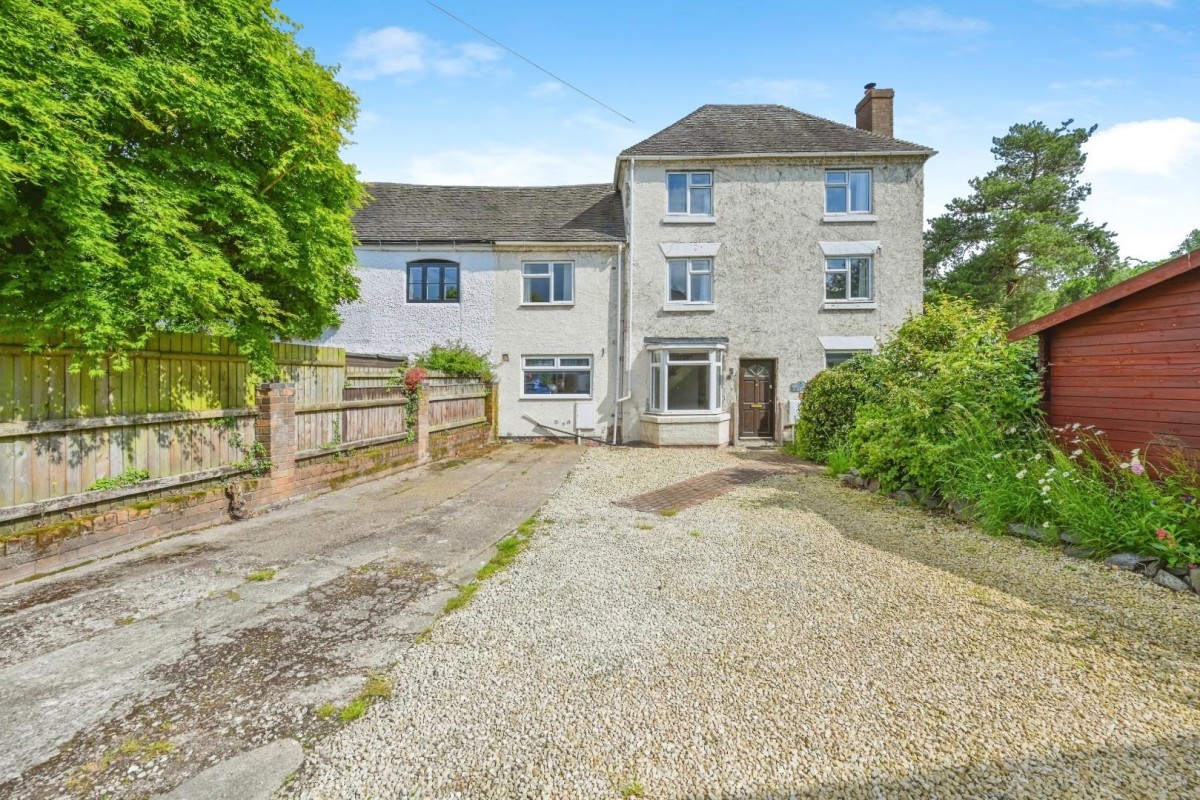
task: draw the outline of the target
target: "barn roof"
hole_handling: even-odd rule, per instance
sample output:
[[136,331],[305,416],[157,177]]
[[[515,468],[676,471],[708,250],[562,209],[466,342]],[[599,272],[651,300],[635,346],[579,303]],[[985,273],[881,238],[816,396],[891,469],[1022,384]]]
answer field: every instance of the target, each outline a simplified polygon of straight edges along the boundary
[[393,183],[368,183],[367,187],[373,199],[354,214],[353,222],[357,238],[364,243],[398,243],[439,241],[474,242],[523,241],[579,243],[616,243],[624,240],[623,214],[620,197],[611,184],[537,187],[438,186]]
[[1008,335],[1009,341],[1015,341],[1060,325],[1081,316],[1149,289],[1178,276],[1200,267],[1200,249],[1197,249],[1080,300],[1012,329]]

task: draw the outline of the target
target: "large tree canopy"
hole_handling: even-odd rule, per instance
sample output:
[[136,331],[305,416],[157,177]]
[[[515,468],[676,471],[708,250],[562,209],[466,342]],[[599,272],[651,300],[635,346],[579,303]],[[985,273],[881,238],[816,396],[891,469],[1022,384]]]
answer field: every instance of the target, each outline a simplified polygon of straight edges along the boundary
[[271,337],[312,338],[337,320],[335,305],[357,296],[350,217],[363,192],[354,168],[339,158],[357,114],[357,98],[294,40],[295,26],[266,0],[0,0],[0,328],[25,333],[36,341],[60,341],[90,355],[136,349],[156,329],[199,331],[232,336],[268,369]]
[[925,236],[925,271],[931,290],[1002,307],[1010,322],[1018,322],[1107,283],[1120,266],[1113,231],[1081,218],[1081,204],[1090,193],[1090,185],[1079,182],[1086,158],[1082,148],[1096,128],[1071,128],[1072,120],[1053,130],[1040,122],[1014,125],[1005,136],[993,139],[992,152],[999,164],[985,176],[971,180],[972,195],[951,201],[945,213],[931,221]]

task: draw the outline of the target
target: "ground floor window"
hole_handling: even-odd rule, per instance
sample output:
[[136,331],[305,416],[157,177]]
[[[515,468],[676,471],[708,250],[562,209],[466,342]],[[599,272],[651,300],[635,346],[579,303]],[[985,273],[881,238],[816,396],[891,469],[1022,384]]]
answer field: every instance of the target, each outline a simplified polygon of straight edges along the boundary
[[651,350],[649,406],[651,411],[661,413],[677,412],[704,413],[721,411],[722,395],[723,349],[666,349]]
[[590,398],[592,394],[592,360],[590,356],[527,356],[522,359],[523,377],[521,397],[544,397],[548,395],[565,397]]
[[825,364],[826,368],[830,368],[849,360],[860,353],[868,353],[872,351],[868,350],[827,350],[825,353]]

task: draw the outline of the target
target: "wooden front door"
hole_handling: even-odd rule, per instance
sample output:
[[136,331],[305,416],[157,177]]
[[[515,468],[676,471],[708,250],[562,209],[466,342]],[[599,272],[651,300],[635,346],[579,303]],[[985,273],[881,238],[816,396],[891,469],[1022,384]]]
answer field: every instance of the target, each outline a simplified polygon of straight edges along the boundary
[[774,362],[770,360],[741,360],[740,365],[739,402],[739,438],[774,438],[775,389],[774,382]]

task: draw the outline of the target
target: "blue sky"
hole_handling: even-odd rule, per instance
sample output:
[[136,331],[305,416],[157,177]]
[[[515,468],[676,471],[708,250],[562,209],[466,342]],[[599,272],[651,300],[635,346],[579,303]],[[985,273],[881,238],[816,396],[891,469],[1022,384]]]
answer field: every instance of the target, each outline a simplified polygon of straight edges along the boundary
[[1149,259],[1165,256],[1200,220],[1200,0],[1012,0],[1004,3],[624,2],[438,0],[438,4],[634,120],[630,122],[572,91],[420,0],[280,0],[279,7],[303,27],[299,38],[361,96],[361,119],[348,155],[365,180],[460,184],[531,185],[608,181],[616,153],[706,103],[777,102],[852,125],[854,107],[867,81],[896,89],[896,136],[936,148],[940,153],[927,165],[926,218],[938,214],[949,200],[968,191],[967,180],[991,168],[990,140],[1018,122],[1098,124],[1085,177],[1095,190],[1084,211],[1117,231],[1123,255]]

